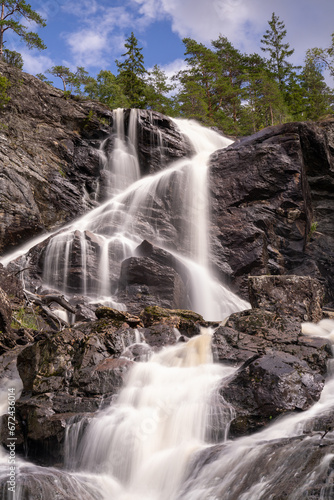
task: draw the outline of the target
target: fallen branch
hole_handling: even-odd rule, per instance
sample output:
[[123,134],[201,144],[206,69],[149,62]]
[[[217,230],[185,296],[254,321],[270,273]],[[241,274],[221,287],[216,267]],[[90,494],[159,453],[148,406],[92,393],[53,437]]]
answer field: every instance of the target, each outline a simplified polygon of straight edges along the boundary
[[41,295],[34,294],[26,290],[25,292],[26,296],[28,302],[32,302],[36,305],[40,306],[45,315],[54,323],[61,328],[70,326],[68,322],[61,318],[51,310],[48,306],[52,303],[56,303],[66,310],[75,315],[75,310],[73,306],[67,301],[63,295],[53,295],[55,294]]
[[63,295],[53,295],[55,294],[41,295],[34,294],[31,292],[25,291],[25,292],[28,296],[29,300],[34,302],[37,305],[48,305],[54,302],[58,304],[66,310],[72,313],[73,314],[75,314],[75,308],[67,301]]

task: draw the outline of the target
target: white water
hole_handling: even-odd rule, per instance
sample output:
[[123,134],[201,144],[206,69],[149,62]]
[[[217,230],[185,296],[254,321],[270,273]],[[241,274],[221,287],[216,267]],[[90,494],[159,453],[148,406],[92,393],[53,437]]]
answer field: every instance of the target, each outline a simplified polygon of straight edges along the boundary
[[[195,152],[192,158],[185,158],[172,163],[158,173],[140,179],[138,158],[136,151],[136,136],[137,110],[131,110],[127,135],[124,128],[123,110],[116,110],[113,131],[114,148],[110,154],[105,153],[101,144],[100,154],[103,168],[108,174],[105,189],[111,197],[103,204],[72,223],[50,239],[45,252],[43,280],[48,287],[57,288],[64,294],[82,293],[94,300],[125,309],[114,295],[122,261],[133,255],[136,247],[145,239],[170,252],[188,269],[188,277],[190,302],[188,307],[201,314],[208,320],[221,320],[233,312],[249,308],[249,304],[232,293],[212,276],[209,269],[208,212],[208,187],[207,178],[209,157],[214,151],[225,147],[232,142],[211,130],[201,127],[195,122],[184,120],[174,120],[182,133],[188,137]],[[15,251],[11,256],[7,256],[2,262],[6,264],[21,255]],[[77,269],[78,277],[73,285],[72,269]],[[161,216],[155,217],[157,206]],[[20,253],[27,251],[27,246]]]
[[[279,480],[292,452],[298,452],[298,446],[291,444],[282,455],[271,445],[281,439],[303,436],[313,420],[334,411],[334,378],[328,380],[319,402],[306,412],[287,417],[278,421],[260,433],[233,441],[226,441],[226,432],[234,411],[218,395],[217,386],[234,371],[230,368],[213,364],[210,346],[210,334],[206,332],[201,336],[153,355],[149,362],[136,364],[129,374],[128,382],[113,405],[93,419],[83,436],[83,423],[72,424],[68,429],[66,455],[68,459],[67,470],[38,467],[17,459],[17,469],[20,474],[19,484],[38,484],[42,499],[65,498],[123,500],[270,500],[268,492],[271,485]],[[206,180],[207,162],[210,152],[222,146],[223,139],[208,130],[208,137],[196,125],[186,122],[181,124],[198,146],[203,140],[208,152],[192,161],[182,160],[170,166],[167,170],[150,177],[133,181],[101,206],[69,226],[65,231],[54,238],[47,251],[50,264],[45,271],[45,280],[67,290],[67,272],[75,236],[81,247],[81,264],[87,275],[89,271],[88,257],[90,250],[89,233],[94,233],[102,248],[99,270],[104,277],[96,294],[110,300],[108,284],[112,266],[127,256],[132,255],[137,244],[147,237],[157,244],[169,247],[162,227],[154,227],[136,219],[137,212],[142,211],[149,220],[154,207],[149,202],[160,198],[161,204],[170,189],[183,203],[175,207],[175,214],[181,211],[190,220],[197,222],[181,229],[179,235],[184,245],[175,253],[190,270],[193,281],[192,299],[197,311],[204,311],[204,316],[216,319],[246,305],[211,277],[208,271],[207,210]],[[212,426],[218,423],[226,442],[216,460],[192,474],[192,467],[198,457],[211,447]],[[322,470],[328,468],[334,454],[328,454],[314,468],[304,485],[299,485],[290,500],[302,499],[307,488]],[[316,330],[319,335],[332,338],[333,334],[323,323]],[[16,500],[26,499],[24,487],[18,486]],[[82,290],[89,292],[90,283],[84,275],[82,279]],[[0,457],[5,475],[8,471],[5,452]],[[315,326],[305,325],[302,331],[315,333]],[[191,186],[191,194],[185,194],[185,185]],[[328,500],[332,498],[324,493],[321,498]],[[65,267],[59,263],[63,258]]]
[[151,357],[147,363],[137,363],[130,372],[128,382],[118,397],[117,402],[92,421],[84,437],[77,441],[75,437],[80,436],[80,423],[73,425],[68,436],[68,442],[71,446],[67,451],[67,456],[71,457],[71,463],[79,464],[79,469],[90,474],[98,473],[97,479],[108,477],[113,479],[113,489],[106,498],[114,498],[118,500],[170,500],[176,498],[189,462],[194,453],[206,446],[206,439],[212,420],[210,412],[214,406],[219,416],[220,426],[227,431],[234,410],[222,401],[215,390],[217,384],[222,383],[222,379],[232,374],[236,369],[212,363],[211,344],[211,332],[205,331],[202,335],[193,338],[187,343],[167,348]]

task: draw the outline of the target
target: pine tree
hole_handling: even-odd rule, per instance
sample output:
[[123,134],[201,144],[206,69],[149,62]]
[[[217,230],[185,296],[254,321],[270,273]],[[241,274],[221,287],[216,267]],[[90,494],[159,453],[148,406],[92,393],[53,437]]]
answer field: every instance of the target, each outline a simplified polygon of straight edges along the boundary
[[57,65],[47,70],[47,72],[56,77],[58,77],[62,80],[64,93],[65,92],[67,91],[67,86],[72,73],[71,72],[69,68],[61,65]]
[[[46,71],[56,77],[58,77],[62,80],[64,92],[75,92],[79,95],[82,95],[81,86],[86,84],[88,81],[88,72],[82,67],[77,67],[76,72],[71,72],[69,68],[61,65],[56,65]],[[67,90],[69,86],[70,90]]]
[[278,82],[273,79],[265,62],[258,54],[245,57],[244,82],[244,96],[245,102],[243,112],[243,120],[247,122],[246,117],[252,125],[252,133],[264,127],[284,122],[288,116],[288,111],[284,101],[283,96],[279,88]]
[[327,114],[333,113],[332,107],[334,104],[334,93],[326,84],[323,76],[321,72],[321,65],[312,58],[310,52],[308,52],[303,70],[301,74],[302,87],[304,90],[304,105],[305,119],[310,120],[316,120]]
[[[205,100],[206,116],[201,115],[201,119],[209,123],[214,123],[214,113],[218,110],[221,103],[221,96],[218,91],[217,84],[220,74],[220,65],[217,56],[212,50],[190,38],[184,38],[183,42],[186,48],[185,55],[188,56],[186,60],[189,69],[182,73],[182,82],[185,88],[191,89],[192,100],[196,94],[196,86],[198,95],[199,102]],[[187,77],[190,79],[188,85],[185,85]],[[199,106],[202,108],[204,103]]]
[[122,89],[128,100],[131,107],[138,108],[145,108],[146,104],[144,75],[145,77],[146,71],[144,64],[144,58],[141,52],[143,49],[138,47],[138,41],[133,33],[126,39],[125,48],[128,50],[120,57],[125,57],[124,62],[115,61],[118,68],[118,72],[117,79]]
[[244,70],[243,72],[244,59],[243,55],[236,49],[233,46],[226,37],[220,35],[218,39],[211,42],[216,50],[216,55],[218,59],[220,73],[216,85],[220,97],[219,104],[220,108],[233,124],[230,133],[239,134],[238,125],[241,109],[241,103],[243,99],[243,88]]
[[283,21],[280,21],[278,15],[277,17],[274,12],[272,15],[271,21],[269,21],[270,29],[267,29],[260,42],[265,46],[260,48],[265,52],[269,53],[269,66],[279,85],[280,90],[284,91],[286,80],[293,69],[293,65],[286,60],[294,53],[294,49],[290,49],[289,43],[284,43],[283,40],[285,39],[287,31],[286,30]]
[[45,49],[46,47],[40,37],[34,31],[28,31],[27,25],[23,24],[22,17],[28,25],[31,21],[42,27],[46,26],[45,20],[26,3],[25,0],[8,0],[6,1],[1,1],[0,4],[1,13],[0,20],[0,60],[3,59],[5,41],[4,36],[7,30],[12,30],[17,35],[23,39],[29,49],[34,48],[41,49]]

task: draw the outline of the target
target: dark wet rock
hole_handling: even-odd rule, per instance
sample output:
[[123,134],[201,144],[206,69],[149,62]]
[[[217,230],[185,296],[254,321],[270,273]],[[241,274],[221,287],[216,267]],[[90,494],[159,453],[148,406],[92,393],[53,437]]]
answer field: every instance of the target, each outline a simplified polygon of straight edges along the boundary
[[11,329],[12,311],[11,305],[9,299],[7,295],[3,290],[4,289],[0,288],[0,331],[3,333],[9,333]]
[[153,352],[152,346],[145,343],[136,343],[130,346],[122,352],[122,358],[130,359],[132,361],[146,361],[149,359]]
[[120,311],[109,307],[101,306],[95,312],[97,319],[101,319],[105,318],[106,319],[112,320],[114,325],[118,323],[122,324],[125,323],[132,327],[143,326],[142,321],[139,317],[132,315],[126,311]]
[[277,313],[258,309],[254,309],[230,315],[224,326],[220,326],[213,334],[213,351],[217,361],[235,365],[250,359],[255,355],[262,355],[281,351],[295,356],[303,362],[305,361],[314,372],[326,375],[328,362],[332,355],[331,344],[327,339],[318,337],[309,337],[302,334],[300,321],[290,317],[281,316]]
[[8,128],[2,131],[0,141],[1,172],[3,187],[0,251],[7,250],[46,230],[59,226],[84,212],[95,205],[94,200],[84,196],[86,192],[91,192],[93,180],[99,175],[100,161],[97,149],[98,142],[109,133],[110,127],[101,124],[101,118],[108,122],[112,117],[112,113],[103,105],[89,101],[76,101],[64,98],[63,92],[41,82],[34,77],[2,63],[1,73],[13,82],[10,89],[11,99],[1,114]]
[[26,347],[18,356],[17,367],[23,383],[23,393],[17,404],[17,415],[20,422],[18,433],[22,444],[24,441],[30,450],[31,456],[38,457],[39,452],[49,464],[62,459],[66,423],[75,415],[91,413],[110,403],[111,398],[117,393],[124,382],[124,378],[132,363],[130,359],[117,359],[126,346],[134,342],[136,337],[134,330],[124,323],[120,328],[103,319],[99,321],[80,325],[76,328],[67,329]]
[[142,172],[144,175],[154,173],[162,169],[172,160],[176,160],[182,158],[192,152],[191,146],[188,142],[182,135],[173,121],[169,118],[157,112],[140,110],[138,118],[138,154]]
[[181,334],[187,337],[191,337],[200,333],[201,327],[206,328],[212,326],[219,326],[215,323],[205,321],[201,315],[190,310],[170,309],[166,309],[156,306],[151,307],[147,307],[141,312],[140,316],[146,328],[160,324],[165,324],[177,329]]
[[301,321],[310,321],[316,323],[322,319],[322,310],[324,291],[323,286],[316,279],[305,276],[252,276],[248,278],[249,288],[249,299],[253,308],[260,308],[263,310],[275,312],[281,315],[297,318]]
[[5,293],[11,298],[11,301],[21,300],[24,299],[24,295],[22,283],[19,278],[21,274],[12,272],[6,268],[0,263],[0,286]]
[[310,369],[307,363],[290,354],[282,352],[277,352],[261,356],[256,356],[247,361],[227,383],[221,390],[222,396],[233,405],[237,416],[231,421],[230,435],[234,437],[250,433],[269,423],[274,418],[287,412],[307,410],[319,398],[324,385],[324,378]]
[[[294,274],[310,276],[320,279],[326,286],[326,302],[333,302],[334,279],[333,264],[334,190],[333,119],[315,124],[301,123],[290,123],[268,128],[215,153],[212,157],[210,172],[210,185],[212,220],[211,239],[212,263],[221,276],[230,281],[237,290],[247,297],[247,275],[284,274]],[[311,223],[317,223],[315,233]]]
[[138,314],[145,306],[156,305],[166,308],[186,308],[188,304],[186,287],[181,277],[173,268],[168,265],[161,264],[149,257],[131,257],[122,262],[118,296],[119,300],[126,304],[129,310],[133,313]]
[[[83,500],[102,500],[98,486],[92,485],[87,479],[82,476],[76,476],[63,470],[54,469],[47,469],[43,467],[30,464],[16,464],[16,476],[15,480],[16,490],[20,492],[20,499],[25,500],[39,499],[48,500],[53,500],[56,498],[63,500],[72,500],[77,497]],[[3,500],[12,500],[12,493],[8,488],[8,474],[4,477],[0,477],[0,495]]]

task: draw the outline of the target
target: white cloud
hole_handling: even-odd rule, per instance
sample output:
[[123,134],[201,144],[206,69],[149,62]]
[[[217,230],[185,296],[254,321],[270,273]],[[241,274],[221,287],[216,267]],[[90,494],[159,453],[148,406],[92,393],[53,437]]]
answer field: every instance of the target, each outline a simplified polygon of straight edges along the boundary
[[187,63],[182,59],[177,59],[173,61],[172,62],[165,65],[160,65],[161,68],[165,73],[168,78],[170,78],[174,75],[180,71],[185,69],[187,67]]
[[20,52],[24,61],[24,65],[23,69],[27,72],[34,75],[38,73],[43,73],[54,65],[52,59],[47,56],[37,53],[26,50],[21,49]]
[[269,27],[268,23],[274,11],[285,24],[287,31],[286,39],[295,50],[294,63],[302,63],[307,48],[317,46],[324,47],[330,43],[330,36],[333,31],[334,4],[333,0],[280,0],[226,0],[132,0],[134,4],[139,5],[139,12],[151,21],[158,19],[163,15],[171,20],[173,30],[181,37],[191,37],[202,43],[209,44],[211,40],[217,39],[220,34],[226,36],[233,45],[241,51],[249,53],[256,52],[261,53],[260,46],[260,41],[265,31]]

